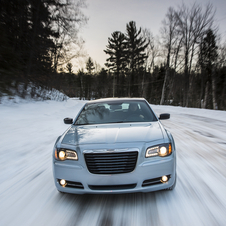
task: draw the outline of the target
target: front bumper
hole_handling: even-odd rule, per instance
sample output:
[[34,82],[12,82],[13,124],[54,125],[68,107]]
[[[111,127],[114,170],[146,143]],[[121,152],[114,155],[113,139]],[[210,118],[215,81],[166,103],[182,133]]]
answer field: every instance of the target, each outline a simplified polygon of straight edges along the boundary
[[[133,172],[128,173],[107,175],[93,174],[89,172],[86,166],[79,163],[71,160],[65,161],[58,161],[53,158],[53,169],[54,179],[56,187],[59,191],[67,193],[80,194],[84,194],[88,193],[95,194],[102,194],[125,193],[144,192],[148,192],[166,189],[171,187],[174,183],[176,178],[176,154],[174,151],[170,156],[164,157],[154,157],[139,163],[137,163],[136,167]],[[166,183],[158,182],[156,181],[164,175],[168,175],[170,179]],[[59,179],[63,179],[67,181],[69,186],[64,187],[59,184]]]

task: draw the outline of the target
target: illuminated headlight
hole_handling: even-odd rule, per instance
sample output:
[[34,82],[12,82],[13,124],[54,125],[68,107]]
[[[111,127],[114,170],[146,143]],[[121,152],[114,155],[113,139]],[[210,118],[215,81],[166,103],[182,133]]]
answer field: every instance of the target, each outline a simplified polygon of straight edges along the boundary
[[78,157],[76,151],[69,150],[65,149],[61,149],[59,150],[55,149],[55,158],[59,160],[63,161],[67,159],[74,160],[78,160]]
[[66,159],[66,152],[64,151],[60,151],[58,155],[59,159],[63,161],[64,160]]
[[148,148],[146,151],[146,158],[156,156],[160,156],[162,157],[170,155],[172,153],[172,149],[171,144],[163,144],[165,145],[160,145]]
[[159,156],[166,156],[168,153],[168,151],[166,147],[164,146],[162,147],[160,147],[159,150]]

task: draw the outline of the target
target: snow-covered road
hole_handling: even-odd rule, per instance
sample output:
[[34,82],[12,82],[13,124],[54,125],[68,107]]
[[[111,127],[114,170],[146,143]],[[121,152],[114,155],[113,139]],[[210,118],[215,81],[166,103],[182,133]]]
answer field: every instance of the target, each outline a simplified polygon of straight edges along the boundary
[[79,195],[59,194],[55,188],[52,175],[51,157],[53,145],[57,137],[67,129],[68,125],[63,124],[63,117],[74,117],[85,102],[71,99],[66,102],[60,102],[52,101],[5,105],[0,105],[0,225],[5,226],[50,225],[119,226],[151,226],[165,226],[202,225],[207,226],[226,225],[226,112],[165,106],[152,106],[157,114],[167,112],[171,114],[171,120],[161,121],[169,131],[173,134],[177,149],[177,167],[178,179],[176,188],[172,191],[162,191],[150,193],[144,193],[116,195]]

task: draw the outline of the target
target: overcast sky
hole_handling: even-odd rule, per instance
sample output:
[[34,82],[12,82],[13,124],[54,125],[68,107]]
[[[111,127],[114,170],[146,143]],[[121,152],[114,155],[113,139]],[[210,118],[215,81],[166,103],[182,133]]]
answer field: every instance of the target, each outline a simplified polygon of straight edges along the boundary
[[[164,18],[168,8],[171,6],[177,8],[177,6],[182,4],[183,0],[86,0],[87,8],[83,9],[83,13],[89,18],[87,25],[81,29],[80,34],[85,41],[85,49],[88,55],[89,56],[103,67],[106,62],[107,55],[103,51],[108,43],[108,39],[114,31],[120,31],[124,33],[126,29],[126,24],[130,21],[135,21],[138,29],[140,27],[149,29],[154,35],[160,35],[159,30],[161,26],[161,23]],[[216,20],[219,25],[219,32],[224,40],[226,39],[226,0],[197,0],[196,2],[201,4],[204,8],[206,4],[211,3],[216,10]],[[191,5],[196,1],[190,0],[184,1],[186,5]]]

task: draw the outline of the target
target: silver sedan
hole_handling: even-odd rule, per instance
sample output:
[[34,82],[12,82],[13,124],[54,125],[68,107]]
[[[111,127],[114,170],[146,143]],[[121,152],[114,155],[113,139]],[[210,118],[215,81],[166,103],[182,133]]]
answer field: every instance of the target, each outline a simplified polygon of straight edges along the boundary
[[97,100],[87,102],[74,120],[71,118],[65,118],[64,122],[71,125],[65,133],[58,138],[54,146],[53,153],[53,174],[55,183],[57,190],[61,192],[78,194],[93,193],[97,194],[118,193],[149,192],[159,190],[173,190],[176,184],[176,152],[174,140],[170,132],[165,129],[159,120],[171,118],[169,114],[161,114],[159,119],[155,114],[146,100],[142,98],[109,98]]

